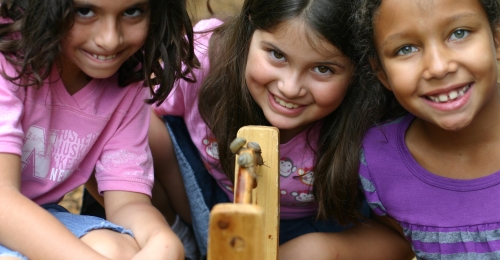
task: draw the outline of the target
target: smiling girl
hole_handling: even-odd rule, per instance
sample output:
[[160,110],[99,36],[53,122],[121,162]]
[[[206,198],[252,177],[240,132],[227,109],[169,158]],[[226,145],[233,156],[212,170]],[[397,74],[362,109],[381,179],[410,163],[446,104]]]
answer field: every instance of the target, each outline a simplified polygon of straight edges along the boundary
[[[181,116],[181,123],[169,117],[168,121],[191,207],[187,207],[186,194],[176,173],[177,162],[172,150],[172,143],[162,120],[157,116],[153,116],[149,135],[155,163],[155,174],[177,214],[194,226],[202,253],[206,250],[208,211],[214,203],[228,201],[233,198],[234,156],[228,147],[240,127],[248,125],[276,126],[280,131],[280,156],[283,173],[280,177],[280,259],[326,259],[337,254],[351,260],[362,257],[403,259],[401,252],[390,249],[400,241],[381,245],[369,236],[335,240],[335,233],[349,228],[364,215],[369,215],[368,207],[364,207],[356,186],[351,190],[344,189],[347,183],[357,183],[358,149],[363,133],[381,115],[373,114],[370,106],[379,101],[365,88],[358,83],[355,73],[357,58],[353,50],[351,25],[347,22],[352,10],[351,1],[335,0],[249,0],[244,2],[241,14],[223,24],[215,19],[202,21],[196,25],[195,30],[204,33],[196,34],[195,51],[203,66],[194,72],[199,80],[196,84],[180,81],[169,97],[160,106],[153,106],[155,115]],[[382,226],[370,221],[364,226],[374,230],[383,230]],[[187,142],[182,133],[184,121],[188,132]],[[342,209],[349,209],[349,214],[338,214]],[[192,140],[196,151],[188,151]],[[165,204],[155,203],[157,207],[165,208]],[[350,168],[356,174],[346,175]],[[196,163],[200,156],[203,164]],[[315,250],[323,245],[325,250]]]
[[499,209],[500,155],[500,89],[497,80],[497,63],[500,58],[499,39],[500,4],[495,0],[442,0],[426,1],[414,0],[402,2],[395,0],[370,1],[365,1],[357,15],[361,32],[360,49],[365,52],[366,66],[375,68],[374,75],[408,113],[395,121],[369,131],[364,140],[360,172],[361,179],[366,196],[375,213],[407,238],[419,259],[498,259],[500,255],[500,222]]
[[[0,121],[0,259],[184,259],[182,245],[160,213],[151,205],[150,198],[153,181],[152,161],[147,142],[147,128],[150,112],[145,100],[151,97],[149,89],[158,84],[152,103],[167,96],[175,80],[189,74],[196,61],[192,49],[192,30],[183,1],[131,0],[100,1],[96,0],[47,0],[41,1],[5,0],[0,2],[1,9],[0,42],[0,111],[2,115]],[[67,210],[57,204],[65,194],[86,182],[95,168],[100,193],[104,195],[107,220],[88,216],[70,214]],[[149,78],[152,73],[157,76],[153,79]]]

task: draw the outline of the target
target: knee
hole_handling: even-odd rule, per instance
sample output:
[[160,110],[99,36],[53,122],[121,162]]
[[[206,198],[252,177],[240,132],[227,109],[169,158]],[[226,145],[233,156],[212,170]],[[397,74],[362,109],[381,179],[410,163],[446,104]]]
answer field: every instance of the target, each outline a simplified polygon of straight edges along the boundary
[[138,245],[133,237],[127,234],[123,234],[109,230],[102,229],[96,230],[90,232],[81,238],[81,240],[92,248],[97,252],[106,257],[110,259],[122,260],[123,259],[131,259],[140,249]]

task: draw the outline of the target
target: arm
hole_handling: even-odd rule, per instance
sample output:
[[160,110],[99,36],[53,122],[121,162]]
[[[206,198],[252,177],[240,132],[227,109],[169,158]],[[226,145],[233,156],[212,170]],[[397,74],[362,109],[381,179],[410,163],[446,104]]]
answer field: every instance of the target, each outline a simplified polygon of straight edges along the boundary
[[[186,3],[188,12],[190,16],[193,26],[199,21],[205,19],[214,18],[218,18],[222,20],[226,19],[239,13],[243,3],[243,0],[188,0]],[[210,13],[209,6],[210,8],[213,13]]]
[[174,152],[171,138],[163,120],[152,111],[148,135],[150,148],[152,153],[155,173],[155,187],[153,190],[152,202],[166,217],[173,214],[169,205],[173,206],[173,210],[185,221],[191,224],[191,215],[186,192],[180,171],[177,159]]
[[310,233],[297,238],[282,245],[279,250],[279,259],[315,259],[319,260],[326,259],[336,260],[347,259],[352,259],[389,260],[412,259],[414,256],[410,245],[406,239],[394,227],[390,227],[376,220],[370,220],[345,231],[337,233]]
[[[20,193],[21,173],[21,167],[20,156],[6,153],[0,153],[0,244],[19,252],[26,256],[32,260],[49,258],[54,260],[59,259],[106,259],[86,245],[77,238],[56,219],[46,211]],[[64,241],[64,246],[61,245],[61,241]]]
[[179,239],[173,232],[164,218],[151,204],[148,196],[143,194],[131,192],[119,191],[105,191],[104,196],[105,208],[108,220],[131,230],[141,250],[133,259],[146,259],[150,260],[159,259],[184,259],[184,252],[182,244]]

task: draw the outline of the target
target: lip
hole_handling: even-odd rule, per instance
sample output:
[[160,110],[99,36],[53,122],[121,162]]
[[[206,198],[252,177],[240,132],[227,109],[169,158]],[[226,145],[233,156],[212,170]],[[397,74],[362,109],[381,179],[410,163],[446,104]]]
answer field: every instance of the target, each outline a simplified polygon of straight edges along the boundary
[[[269,103],[272,109],[276,112],[283,115],[288,116],[295,116],[301,113],[305,110],[307,106],[302,105],[298,105],[300,106],[296,108],[290,108],[284,107],[275,100],[275,96],[270,92],[268,92],[268,97]],[[287,100],[278,96],[276,96],[280,99],[285,100]]]
[[[457,110],[463,107],[468,103],[471,98],[472,92],[475,86],[474,82],[469,84],[456,86],[443,89],[436,91],[430,92],[420,98],[427,104],[433,108],[444,112]],[[441,103],[432,101],[427,99],[427,96],[436,96],[442,94],[448,93],[454,90],[460,89],[470,84],[470,88],[462,95],[453,100]]]

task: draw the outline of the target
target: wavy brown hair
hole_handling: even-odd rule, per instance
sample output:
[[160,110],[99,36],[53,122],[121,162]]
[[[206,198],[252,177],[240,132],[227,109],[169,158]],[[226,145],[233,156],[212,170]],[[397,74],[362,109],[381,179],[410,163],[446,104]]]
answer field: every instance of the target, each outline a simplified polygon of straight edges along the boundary
[[[211,67],[200,91],[199,110],[203,118],[217,139],[221,166],[229,179],[233,180],[234,156],[229,149],[229,144],[235,138],[239,128],[246,125],[270,125],[264,116],[261,109],[252,98],[245,83],[245,70],[250,41],[255,30],[273,31],[279,24],[294,18],[300,18],[311,28],[312,34],[321,37],[337,47],[356,65],[359,58],[354,49],[353,35],[350,18],[354,10],[352,0],[246,0],[243,5],[241,13],[215,30],[211,40],[209,56]],[[373,88],[366,87],[359,83],[357,71],[352,79],[345,98],[338,108],[323,119],[315,160],[314,193],[319,205],[318,218],[333,218],[341,224],[356,222],[360,219],[359,207],[362,196],[358,184],[359,151],[362,138],[366,130],[381,117],[373,112],[379,101],[372,97]]]
[[[75,12],[72,0],[0,0],[0,16],[13,21],[0,24],[0,50],[5,56],[7,60],[15,66],[18,73],[16,77],[3,76],[21,86],[27,87],[29,86],[40,87],[49,75],[52,67],[57,61],[62,52],[61,43],[73,25]],[[192,26],[183,0],[150,0],[150,22],[147,37],[144,46],[122,64],[118,71],[119,85],[123,87],[135,82],[144,81],[145,85],[151,88],[152,97],[149,102],[163,101],[172,89],[174,82],[181,78],[191,82],[195,80],[191,70],[199,65],[193,50],[193,37]],[[154,92],[153,87],[159,85]]]

